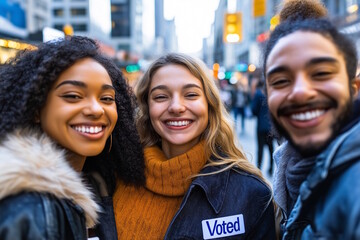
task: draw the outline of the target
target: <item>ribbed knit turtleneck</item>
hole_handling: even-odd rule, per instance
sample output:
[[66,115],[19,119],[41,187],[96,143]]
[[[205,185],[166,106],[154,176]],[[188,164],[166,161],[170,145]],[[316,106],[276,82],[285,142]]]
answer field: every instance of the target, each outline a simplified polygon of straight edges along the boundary
[[146,186],[138,188],[132,186],[128,186],[119,181],[114,197],[114,206],[115,216],[118,234],[118,239],[163,239],[166,232],[167,228],[179,207],[183,197],[190,185],[191,181],[189,177],[200,172],[207,160],[204,154],[204,143],[201,142],[185,153],[170,159],[166,159],[165,155],[158,146],[144,148],[146,172]]

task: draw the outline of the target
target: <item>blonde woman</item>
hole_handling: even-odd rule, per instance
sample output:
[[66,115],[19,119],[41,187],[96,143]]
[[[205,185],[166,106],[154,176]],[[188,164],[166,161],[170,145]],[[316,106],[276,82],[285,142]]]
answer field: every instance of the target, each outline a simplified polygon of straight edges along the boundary
[[206,67],[201,61],[182,54],[169,54],[154,61],[137,85],[135,91],[139,106],[137,125],[144,148],[146,181],[145,187],[137,188],[119,182],[114,196],[114,208],[119,239],[204,239],[228,237],[230,239],[275,239],[274,207],[272,203],[272,192],[258,169],[247,160],[244,154],[236,145],[234,135],[228,115],[220,99],[218,90]]

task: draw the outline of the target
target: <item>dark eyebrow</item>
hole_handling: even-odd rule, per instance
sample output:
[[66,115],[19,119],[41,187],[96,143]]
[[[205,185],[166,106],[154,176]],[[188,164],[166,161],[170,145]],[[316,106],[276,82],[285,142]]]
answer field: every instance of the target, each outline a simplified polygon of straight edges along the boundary
[[[306,67],[310,67],[312,65],[322,63],[332,63],[337,64],[340,62],[336,59],[331,57],[321,57],[317,58],[314,58],[310,60],[310,61],[306,63]],[[268,72],[266,75],[267,79],[270,75],[281,72],[289,71],[289,68],[284,66],[278,66],[280,67],[276,67]]]
[[201,87],[195,84],[187,84],[182,88],[186,89],[195,87],[196,88],[202,89],[201,88]]
[[159,89],[165,90],[169,88],[164,85],[159,85],[155,87],[150,90],[150,94],[151,93],[156,90]]
[[116,92],[114,87],[113,86],[108,84],[104,84],[102,87],[102,90],[106,90],[110,89]]
[[[150,90],[150,94],[154,91],[158,89],[165,90],[166,90],[169,88],[165,85],[160,85],[158,86],[157,86],[153,88]],[[182,88],[184,89],[193,88],[193,87],[201,89],[201,87],[195,84],[187,84]]]
[[[72,80],[67,80],[60,83],[60,84],[55,87],[55,89],[59,88],[60,86],[68,84],[81,87],[84,88],[88,87],[87,86],[84,82],[80,81]],[[115,88],[112,86],[108,84],[104,84],[102,87],[102,90],[106,90],[111,89],[115,91]]]
[[337,64],[340,62],[336,59],[331,57],[318,57],[320,58],[315,58],[310,60],[306,65],[306,67],[308,67],[312,65],[312,64],[327,63],[333,63]]
[[268,72],[266,73],[266,77],[267,79],[270,75],[281,72],[289,71],[289,68],[288,68],[284,66],[278,66],[280,67],[276,67],[272,69]]
[[86,84],[80,81],[72,80],[67,80],[60,83],[60,84],[55,87],[55,89],[59,88],[60,86],[68,84],[81,87],[85,88],[87,87]]

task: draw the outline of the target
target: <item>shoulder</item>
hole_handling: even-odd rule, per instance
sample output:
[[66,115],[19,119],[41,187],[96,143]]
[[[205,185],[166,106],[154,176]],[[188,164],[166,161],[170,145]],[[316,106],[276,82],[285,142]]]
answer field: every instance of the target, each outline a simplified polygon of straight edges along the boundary
[[85,216],[82,209],[68,200],[63,199],[59,199],[52,195],[47,193],[29,192],[23,192],[18,194],[9,196],[0,201],[0,210],[2,217],[0,220],[0,236],[5,236],[4,239],[45,239],[54,234],[64,239],[72,235],[72,233],[67,231],[75,229],[79,235],[84,234],[83,230],[86,230],[85,221]]
[[252,195],[253,197],[260,196],[270,199],[272,198],[272,192],[269,186],[262,180],[258,177],[254,175],[241,170],[236,168],[232,168],[230,171],[229,183],[229,187],[234,188],[236,188],[240,190],[244,193],[245,190],[247,193]]
[[[24,192],[40,193],[47,193],[55,197],[52,199],[63,199],[63,201],[70,199],[85,211],[88,225],[91,226],[96,222],[98,206],[93,199],[91,191],[84,183],[80,174],[74,171],[66,160],[65,152],[59,148],[53,140],[37,129],[18,129],[13,132],[8,134],[0,143],[0,186],[4,186],[0,191],[0,200],[10,197],[23,195]],[[41,194],[38,196],[48,196],[45,194]]]
[[360,198],[360,187],[356,187],[360,185],[359,171],[360,173],[360,159],[359,159],[348,166],[342,172],[339,168],[340,173],[334,172],[335,176],[333,177],[332,184],[329,186],[335,190],[330,192],[338,193],[336,194],[341,198],[352,199],[360,204],[360,201],[357,200]]
[[40,224],[45,224],[45,218],[50,216],[53,217],[64,214],[69,211],[74,211],[74,213],[83,217],[85,212],[77,205],[66,199],[60,199],[53,195],[48,193],[30,192],[22,192],[16,195],[12,195],[0,200],[0,208],[2,215],[8,218],[16,217],[18,215],[27,215],[29,218],[34,219]]
[[275,217],[273,201],[273,195],[271,189],[263,180],[252,174],[233,168],[230,173],[227,198],[224,208],[233,210],[236,212],[241,213],[244,217],[245,228],[249,239],[275,239]]
[[45,207],[43,199],[45,195],[34,193],[26,192],[6,197],[0,201],[0,211],[2,216],[0,219],[0,236],[4,237],[4,239],[22,239],[26,236],[35,239],[45,239],[47,235],[46,228],[47,230],[47,219],[46,215],[50,214]]
[[254,189],[272,193],[268,185],[261,179],[257,176],[253,174],[247,172],[236,168],[232,168],[230,171],[230,181],[239,182],[237,183],[247,184],[251,185]]

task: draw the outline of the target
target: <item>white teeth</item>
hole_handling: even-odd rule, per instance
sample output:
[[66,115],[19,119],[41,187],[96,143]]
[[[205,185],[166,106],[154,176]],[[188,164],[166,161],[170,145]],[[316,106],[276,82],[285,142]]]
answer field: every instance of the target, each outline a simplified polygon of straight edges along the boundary
[[165,124],[172,126],[185,126],[191,123],[189,122],[191,121],[169,121]]
[[291,115],[291,119],[301,121],[308,121],[316,118],[324,114],[325,112],[325,110],[312,110],[314,111],[309,111],[302,113],[293,114]]
[[102,126],[94,126],[96,127],[90,126],[92,127],[84,126],[77,126],[73,127],[76,131],[84,133],[98,133],[102,131]]

